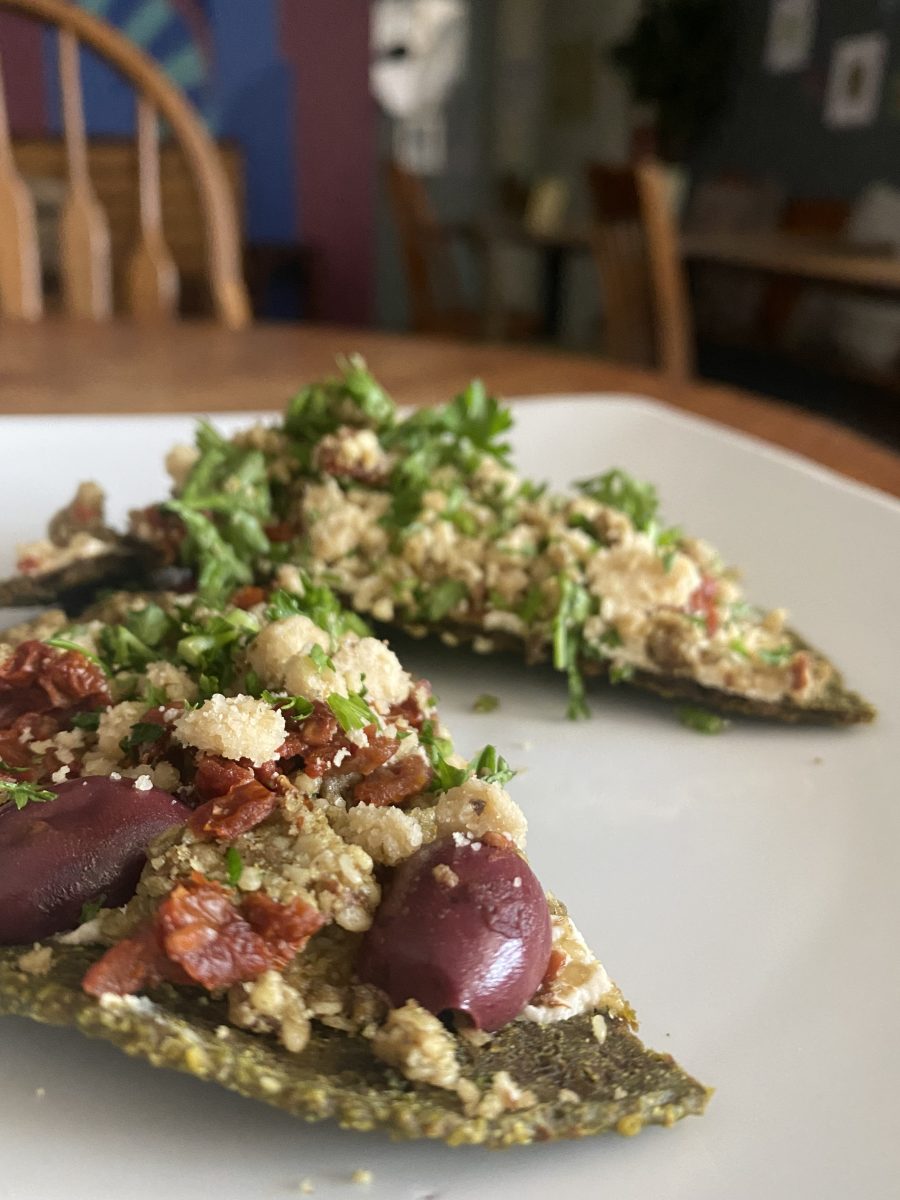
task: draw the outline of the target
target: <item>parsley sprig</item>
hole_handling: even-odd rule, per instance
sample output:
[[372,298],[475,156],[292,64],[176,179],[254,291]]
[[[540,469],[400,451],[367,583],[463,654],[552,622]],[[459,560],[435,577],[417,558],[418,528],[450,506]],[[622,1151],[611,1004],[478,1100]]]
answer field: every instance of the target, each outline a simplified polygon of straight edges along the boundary
[[582,650],[584,622],[591,613],[592,601],[589,591],[569,576],[561,575],[559,579],[559,603],[553,621],[553,664],[556,669],[567,672],[569,699],[567,713],[570,719],[586,718],[589,714],[585,696],[585,687],[579,664]]
[[371,427],[383,433],[391,428],[396,420],[396,409],[393,402],[367,369],[364,361],[358,354],[339,360],[340,376],[310,385],[294,396],[288,405],[284,427],[292,442],[292,449],[301,471],[310,470],[315,445],[325,436],[346,424]]
[[199,456],[178,496],[164,505],[164,509],[180,518],[187,534],[182,547],[182,561],[196,571],[198,594],[208,603],[221,603],[239,586],[253,582],[255,564],[269,555],[272,548],[264,527],[272,517],[273,499],[265,455],[260,450],[235,444],[222,436],[206,422],[201,422],[195,435]]
[[352,692],[345,696],[332,692],[327,699],[327,703],[345,733],[372,725],[379,726],[380,720],[359,692]]
[[396,452],[397,460],[390,479],[391,507],[381,520],[385,527],[400,536],[420,514],[424,492],[431,487],[435,472],[445,467],[455,468],[463,478],[468,478],[486,454],[507,465],[511,446],[500,438],[512,425],[512,415],[476,379],[447,405],[434,408],[422,408],[383,434],[382,441],[386,449]]
[[55,793],[30,782],[0,779],[0,802],[5,801],[13,803],[17,810],[22,810],[30,803],[45,803],[56,799]]

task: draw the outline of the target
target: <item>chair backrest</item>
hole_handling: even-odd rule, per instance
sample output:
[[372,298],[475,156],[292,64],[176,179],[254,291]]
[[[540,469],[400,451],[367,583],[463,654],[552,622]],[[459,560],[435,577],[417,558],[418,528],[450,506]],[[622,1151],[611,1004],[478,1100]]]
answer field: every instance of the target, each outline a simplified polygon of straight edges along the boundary
[[636,166],[612,166],[596,163],[588,165],[587,179],[593,210],[592,245],[603,291],[605,347],[610,356],[642,365],[656,364],[675,381],[690,378],[694,369],[693,333],[688,290],[680,252],[672,179],[664,166],[650,161]]
[[[60,86],[69,181],[60,216],[60,268],[64,306],[68,315],[97,319],[109,318],[112,308],[112,272],[109,225],[93,189],[89,171],[79,65],[79,45],[87,45],[117,70],[136,88],[140,224],[139,238],[128,265],[128,306],[136,318],[147,320],[174,317],[177,308],[178,274],[164,238],[161,218],[158,119],[166,120],[192,171],[205,226],[209,283],[215,313],[223,325],[237,329],[249,323],[250,309],[240,267],[240,238],[234,198],[214,143],[186,98],[149,57],[111,26],[65,0],[0,0],[0,7],[58,28]],[[8,125],[0,74],[0,313],[35,320],[43,311],[35,204],[17,169]]]
[[442,228],[423,180],[392,160],[386,166],[387,188],[397,227],[408,284],[411,324],[416,333],[445,332],[447,310],[462,307],[462,291],[449,238]]
[[[783,232],[806,235],[814,235],[837,238],[843,234],[850,218],[852,206],[850,201],[823,197],[798,197],[787,199],[777,228]],[[809,292],[809,285],[802,280],[786,277],[776,278],[767,281],[759,314],[759,330],[765,340],[778,343],[787,331],[804,294]]]

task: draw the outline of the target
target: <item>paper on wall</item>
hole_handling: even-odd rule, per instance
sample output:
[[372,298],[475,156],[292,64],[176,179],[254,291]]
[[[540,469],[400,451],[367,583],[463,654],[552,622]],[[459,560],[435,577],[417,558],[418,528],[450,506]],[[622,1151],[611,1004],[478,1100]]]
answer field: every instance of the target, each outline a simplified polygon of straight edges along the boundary
[[824,123],[832,129],[860,128],[873,123],[879,111],[888,46],[887,37],[882,33],[872,33],[840,38],[834,43],[825,98]]
[[817,18],[817,0],[772,0],[770,11],[764,60],[766,68],[773,73],[783,73],[798,70],[807,66],[811,57]]

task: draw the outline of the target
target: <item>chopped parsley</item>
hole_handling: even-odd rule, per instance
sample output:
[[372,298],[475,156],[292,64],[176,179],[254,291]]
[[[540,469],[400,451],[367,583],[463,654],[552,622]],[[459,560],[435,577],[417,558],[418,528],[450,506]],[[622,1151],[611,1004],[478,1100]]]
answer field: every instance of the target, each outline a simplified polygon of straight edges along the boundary
[[634,667],[631,663],[611,663],[609,670],[609,682],[614,685],[630,680],[634,674]]
[[422,607],[425,618],[430,622],[435,623],[440,621],[468,595],[468,590],[465,584],[458,580],[447,579],[442,581],[427,591]]
[[17,810],[22,810],[30,803],[44,803],[56,799],[55,793],[30,782],[5,780],[0,779],[0,800],[4,799],[14,804]]
[[[423,494],[433,486],[434,473],[443,467],[454,467],[464,479],[471,475],[485,456],[490,456],[507,465],[511,446],[499,437],[512,426],[512,414],[485,390],[483,383],[475,380],[448,404],[440,407],[421,408],[381,436],[386,450],[397,452],[397,460],[390,479],[391,507],[381,520],[383,526],[399,535],[413,523],[421,510]],[[471,524],[463,513],[461,519],[465,527]]]
[[78,653],[92,662],[98,665],[102,665],[99,658],[94,653],[72,640],[63,636],[55,636],[46,640],[46,644],[55,648]]
[[584,495],[626,514],[639,531],[648,531],[656,516],[659,506],[659,499],[655,488],[652,484],[639,482],[623,471],[616,468],[605,473],[579,482],[575,485]]
[[443,792],[460,785],[469,777],[470,771],[469,767],[459,767],[450,763],[449,759],[453,754],[452,742],[447,738],[440,737],[436,732],[433,721],[425,721],[419,734],[419,741],[427,756],[434,773],[431,788],[437,792]]
[[241,878],[243,871],[243,863],[240,854],[234,846],[229,846],[225,855],[225,861],[228,883],[232,886],[237,886]]
[[319,644],[314,644],[310,650],[309,657],[320,672],[326,670],[334,671],[334,663]]
[[327,704],[338,721],[345,733],[372,725],[378,726],[380,722],[377,716],[360,694],[351,692],[347,697],[332,692],[327,699]]
[[81,908],[78,921],[80,926],[96,918],[107,898],[106,894],[104,893],[91,900],[85,901]]
[[730,723],[727,719],[705,709],[695,706],[687,705],[679,707],[676,711],[679,720],[682,725],[699,733],[710,735],[723,732]]
[[98,730],[102,710],[98,710],[78,713],[71,719],[74,727],[94,731]]
[[164,726],[150,722],[137,722],[132,727],[129,733],[120,740],[120,748],[126,753],[143,746],[155,743],[163,737],[167,731]]
[[783,664],[791,658],[795,652],[796,647],[788,643],[773,649],[759,649],[756,653],[758,658],[765,663],[769,665],[778,666]]
[[182,545],[182,561],[196,572],[198,595],[208,603],[223,603],[237,587],[251,583],[254,577],[253,564],[270,555],[272,547],[264,528],[272,519],[273,499],[266,458],[260,450],[238,445],[225,438],[205,422],[201,422],[195,435],[199,456],[178,496],[164,505],[162,509],[179,517],[185,529],[186,536]]
[[469,765],[475,777],[489,783],[504,786],[518,773],[511,768],[506,760],[499,754],[493,745],[487,745],[476,757],[472,759]]
[[301,719],[311,714],[314,709],[313,703],[303,696],[280,696],[265,689],[260,693],[260,698],[270,705]]
[[473,704],[473,711],[477,713],[489,713],[494,711],[499,708],[500,704],[499,698],[494,695],[487,693],[483,693],[477,697]]
[[583,638],[583,626],[591,610],[591,597],[587,590],[568,576],[559,576],[560,600],[553,622],[553,664],[556,669],[567,672],[569,699],[567,714],[571,720],[589,716],[585,696],[585,687],[579,664]]
[[368,426],[382,432],[390,429],[396,421],[396,406],[367,369],[364,361],[358,354],[339,361],[341,376],[310,385],[295,395],[288,404],[284,427],[285,431],[293,441],[293,451],[301,469],[309,469],[316,443],[343,424]]
[[298,615],[305,615],[315,624],[327,632],[334,643],[348,632],[353,632],[362,637],[370,634],[369,626],[357,615],[345,609],[333,591],[327,585],[320,583],[313,584],[307,576],[301,574],[303,594],[299,595],[279,588],[270,595],[266,612],[267,620],[272,621]]

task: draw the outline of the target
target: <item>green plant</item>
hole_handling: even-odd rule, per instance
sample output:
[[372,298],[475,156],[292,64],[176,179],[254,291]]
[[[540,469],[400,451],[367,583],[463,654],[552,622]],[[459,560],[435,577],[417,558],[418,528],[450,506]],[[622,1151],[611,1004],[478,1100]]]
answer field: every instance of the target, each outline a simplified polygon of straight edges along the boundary
[[612,60],[626,74],[635,100],[654,105],[657,115],[657,134],[661,156],[670,160],[682,158],[699,142],[727,98],[729,77],[732,63],[733,39],[728,0],[644,0],[636,25],[629,36],[612,49]]

